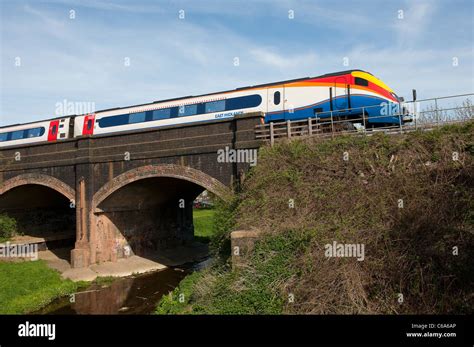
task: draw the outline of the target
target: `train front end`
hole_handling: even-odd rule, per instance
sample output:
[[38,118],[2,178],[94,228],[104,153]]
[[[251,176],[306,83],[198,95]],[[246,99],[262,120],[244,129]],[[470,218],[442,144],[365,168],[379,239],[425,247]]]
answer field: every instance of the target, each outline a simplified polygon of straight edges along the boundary
[[366,127],[385,127],[403,124],[413,120],[413,116],[404,105],[404,100],[398,96],[395,92],[382,81],[368,72],[360,71],[351,71],[352,80],[351,107],[356,110],[362,110],[362,114],[366,117]]

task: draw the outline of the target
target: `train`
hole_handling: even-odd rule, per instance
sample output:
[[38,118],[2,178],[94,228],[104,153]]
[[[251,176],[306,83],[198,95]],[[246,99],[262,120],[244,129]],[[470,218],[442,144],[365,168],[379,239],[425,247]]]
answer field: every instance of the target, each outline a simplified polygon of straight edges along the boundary
[[264,123],[314,118],[323,123],[338,120],[353,130],[355,125],[374,128],[396,125],[411,121],[410,114],[399,112],[394,114],[393,110],[398,109],[403,99],[382,81],[370,73],[362,70],[349,70],[313,77],[309,77],[244,87],[220,92],[163,100],[145,104],[109,109],[87,114],[67,116],[26,124],[6,126],[0,128],[0,147],[6,147],[46,142],[52,142],[86,136],[100,136],[122,132],[131,132],[167,126],[176,126],[220,120],[232,118],[244,113],[257,112],[264,113]]

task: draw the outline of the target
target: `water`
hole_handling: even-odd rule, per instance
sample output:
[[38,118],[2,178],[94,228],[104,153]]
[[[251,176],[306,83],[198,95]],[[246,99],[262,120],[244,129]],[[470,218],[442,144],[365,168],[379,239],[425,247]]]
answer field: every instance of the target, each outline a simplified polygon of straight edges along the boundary
[[174,289],[185,276],[193,269],[198,269],[200,262],[187,269],[170,268],[146,274],[117,279],[111,283],[106,285],[102,285],[94,284],[87,288],[82,290],[74,295],[73,303],[69,297],[65,297],[57,299],[39,311],[34,314],[134,314],[149,314],[153,312],[158,302],[162,296],[167,294]]

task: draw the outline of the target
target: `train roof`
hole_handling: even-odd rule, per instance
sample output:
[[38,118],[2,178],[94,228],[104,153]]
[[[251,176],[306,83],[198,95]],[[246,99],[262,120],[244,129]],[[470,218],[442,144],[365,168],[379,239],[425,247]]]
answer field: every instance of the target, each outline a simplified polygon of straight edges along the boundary
[[[96,113],[116,110],[134,107],[149,105],[166,102],[182,100],[189,98],[193,98],[206,96],[219,94],[228,92],[237,91],[241,91],[252,88],[264,87],[269,86],[300,81],[309,79],[330,77],[335,76],[348,74],[357,71],[368,73],[371,74],[366,71],[358,69],[351,69],[353,70],[348,70],[331,73],[326,74],[312,77],[306,77],[261,84],[255,85],[251,85],[243,87],[216,92],[208,93],[197,95],[190,95],[182,97],[159,100],[147,103],[132,105],[128,106],[105,109],[96,111]],[[33,124],[38,122],[51,120],[60,119],[67,117],[74,117],[79,115],[66,115],[68,116],[63,116],[39,120],[37,121],[24,123],[12,124],[4,126],[0,126],[0,129],[15,126],[29,124]]]

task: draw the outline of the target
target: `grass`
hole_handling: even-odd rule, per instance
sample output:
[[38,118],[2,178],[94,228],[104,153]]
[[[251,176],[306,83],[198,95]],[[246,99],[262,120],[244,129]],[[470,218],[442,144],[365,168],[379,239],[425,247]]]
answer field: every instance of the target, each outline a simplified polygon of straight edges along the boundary
[[192,308],[189,303],[192,295],[194,286],[197,282],[202,276],[202,272],[195,272],[185,277],[175,289],[167,295],[162,297],[156,309],[155,314],[179,314],[188,313],[192,312]]
[[193,212],[194,231],[195,239],[200,242],[209,243],[213,232],[213,217],[216,211],[212,209],[194,209]]
[[32,312],[37,310],[59,297],[75,292],[83,283],[62,279],[59,272],[49,268],[44,261],[38,261],[14,262],[0,262],[0,314],[22,314]]
[[108,286],[110,285],[117,280],[121,278],[114,276],[99,276],[92,282],[100,286]]
[[237,272],[226,271],[226,265],[221,265],[217,268],[194,273],[183,279],[177,288],[167,296],[162,298],[155,312],[157,314],[282,314],[284,309],[287,298],[281,293],[275,293],[273,284],[287,281],[298,270],[291,267],[297,256],[306,251],[309,238],[308,234],[304,232],[290,232],[274,236],[268,235],[257,242],[253,256],[250,262],[250,267]]

